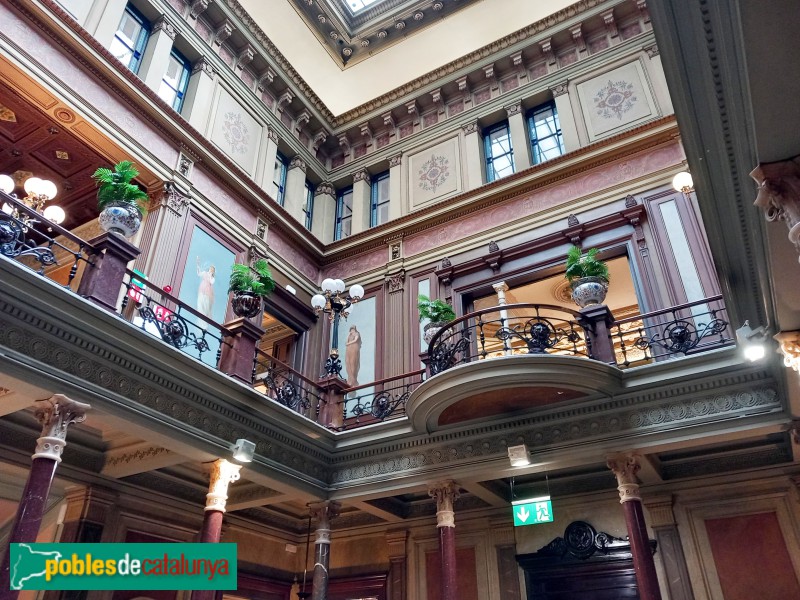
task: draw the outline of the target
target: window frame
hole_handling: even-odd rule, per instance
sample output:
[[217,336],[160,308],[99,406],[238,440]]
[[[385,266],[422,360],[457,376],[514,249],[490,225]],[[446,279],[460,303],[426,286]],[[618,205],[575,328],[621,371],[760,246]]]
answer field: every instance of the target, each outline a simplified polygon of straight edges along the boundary
[[[508,156],[510,159],[512,172],[507,175],[515,173],[516,169],[514,158],[514,152],[509,123],[507,119],[496,123],[483,129],[484,155],[486,171],[486,179],[488,184],[505,176],[497,177],[494,166],[494,162],[500,158]],[[491,135],[501,130],[506,130],[509,146],[509,151],[495,156],[492,151]]]
[[304,223],[306,229],[310,231],[312,230],[315,187],[308,179],[305,180],[306,200],[303,208],[303,212],[305,216]]
[[370,203],[370,227],[374,227],[382,224],[388,221],[388,207],[386,221],[378,222],[379,209],[385,205],[389,205],[391,198],[390,193],[388,190],[385,200],[379,202],[378,196],[380,183],[385,180],[388,182],[391,172],[387,170],[371,178]]
[[[541,164],[556,157],[542,159],[543,152],[540,149],[540,143],[544,140],[555,138],[558,142],[559,156],[563,155],[565,152],[562,130],[554,99],[530,109],[527,114],[527,122],[528,132],[531,154],[532,164]],[[555,125],[555,132],[540,139],[536,133],[536,116],[543,113],[551,109]]]
[[[126,66],[134,75],[138,73],[151,31],[151,23],[133,4],[127,3],[122,17],[115,32],[113,43],[115,39],[131,50],[131,58]],[[123,19],[127,14],[139,24],[141,28],[132,48],[118,36]]]
[[172,107],[176,112],[180,113],[182,109],[186,93],[188,89],[189,78],[191,74],[191,62],[179,51],[173,47],[170,54],[170,59],[175,58],[181,64],[182,70],[178,83],[178,88],[176,89],[166,82],[166,71],[162,77],[162,84],[165,84],[175,92],[175,99],[171,102]]
[[[351,233],[352,231],[352,214],[353,192],[353,187],[351,186],[350,186],[337,190],[336,203],[335,227],[334,234],[334,241],[344,239],[342,235],[343,223],[348,220],[351,222]],[[344,198],[349,192],[351,200],[350,210],[350,214],[345,216],[343,213],[345,207]]]
[[277,151],[275,160],[276,166],[279,162],[281,166],[280,181],[281,182],[275,181],[275,167],[273,170],[273,183],[276,187],[276,201],[280,206],[284,206],[285,198],[285,191],[288,168],[288,159],[279,151]]

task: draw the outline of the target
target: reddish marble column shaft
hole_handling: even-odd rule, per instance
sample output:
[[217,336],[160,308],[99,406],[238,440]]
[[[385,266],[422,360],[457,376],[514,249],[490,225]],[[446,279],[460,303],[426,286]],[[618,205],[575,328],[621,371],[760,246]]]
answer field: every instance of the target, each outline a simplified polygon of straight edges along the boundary
[[10,555],[10,544],[35,542],[39,531],[50,489],[58,462],[47,458],[35,458],[32,462],[31,470],[18,507],[13,527],[11,531],[0,568],[0,599],[9,600],[17,597],[19,592],[9,591],[10,585],[9,573]]
[[631,500],[622,503],[630,542],[637,582],[639,589],[640,600],[661,600],[660,590],[653,557],[651,550],[643,512],[642,503],[638,500]]
[[441,574],[442,594],[442,600],[458,600],[456,552],[455,543],[455,527],[439,527],[439,539],[442,570]]
[[224,512],[216,510],[208,510],[210,511],[205,511],[203,525],[200,538],[200,543],[217,543],[220,541]]
[[329,575],[328,574],[329,567],[330,547],[329,543],[323,543],[317,542],[315,546],[315,562],[313,574],[312,591],[311,596],[312,600],[326,600],[327,596]]

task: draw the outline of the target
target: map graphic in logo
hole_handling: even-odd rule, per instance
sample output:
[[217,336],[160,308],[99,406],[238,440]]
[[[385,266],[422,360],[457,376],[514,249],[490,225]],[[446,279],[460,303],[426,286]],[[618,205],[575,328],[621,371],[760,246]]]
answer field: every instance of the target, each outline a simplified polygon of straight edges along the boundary
[[12,590],[22,590],[28,580],[38,578],[46,579],[46,561],[51,560],[60,560],[62,556],[60,552],[54,551],[37,551],[32,549],[29,544],[22,543],[18,545],[19,550],[15,560],[10,566],[10,586]]

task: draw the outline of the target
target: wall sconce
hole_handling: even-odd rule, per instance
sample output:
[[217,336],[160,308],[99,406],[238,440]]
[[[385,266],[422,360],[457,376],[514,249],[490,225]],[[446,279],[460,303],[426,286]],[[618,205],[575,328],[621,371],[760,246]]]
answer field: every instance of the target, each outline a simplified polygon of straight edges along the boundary
[[236,440],[235,444],[231,446],[232,455],[234,460],[238,462],[252,462],[255,452],[256,444],[244,438],[241,438]]
[[530,465],[530,456],[526,444],[508,447],[508,456],[512,467],[518,467]]
[[754,362],[762,359],[765,355],[766,350],[765,345],[766,331],[764,327],[760,326],[755,329],[751,328],[747,320],[736,332],[737,341],[742,348],[745,356],[749,361]]
[[693,179],[690,173],[685,171],[682,171],[675,175],[672,181],[672,185],[675,190],[686,194],[690,193],[694,188],[693,183]]
[[[56,224],[62,223],[66,219],[65,211],[57,205],[50,205],[44,209],[44,205],[55,197],[57,193],[56,185],[51,181],[32,176],[26,180],[23,186],[27,195],[19,201],[41,214],[46,219]],[[13,192],[16,187],[16,182],[12,177],[0,173],[0,190],[7,194],[15,197]],[[5,202],[2,206],[3,212],[27,222],[27,218],[21,218],[14,206]]]

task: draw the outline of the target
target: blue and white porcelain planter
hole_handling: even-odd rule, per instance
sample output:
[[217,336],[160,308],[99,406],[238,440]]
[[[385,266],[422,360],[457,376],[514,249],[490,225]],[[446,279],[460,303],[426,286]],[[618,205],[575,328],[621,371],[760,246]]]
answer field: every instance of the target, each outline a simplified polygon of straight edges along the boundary
[[598,277],[584,277],[571,282],[572,292],[572,299],[581,309],[591,305],[603,304],[608,290],[608,280]]
[[142,216],[140,212],[136,206],[128,203],[120,202],[115,202],[107,205],[101,212],[98,219],[100,227],[105,231],[119,234],[127,238],[133,236],[141,226]]

